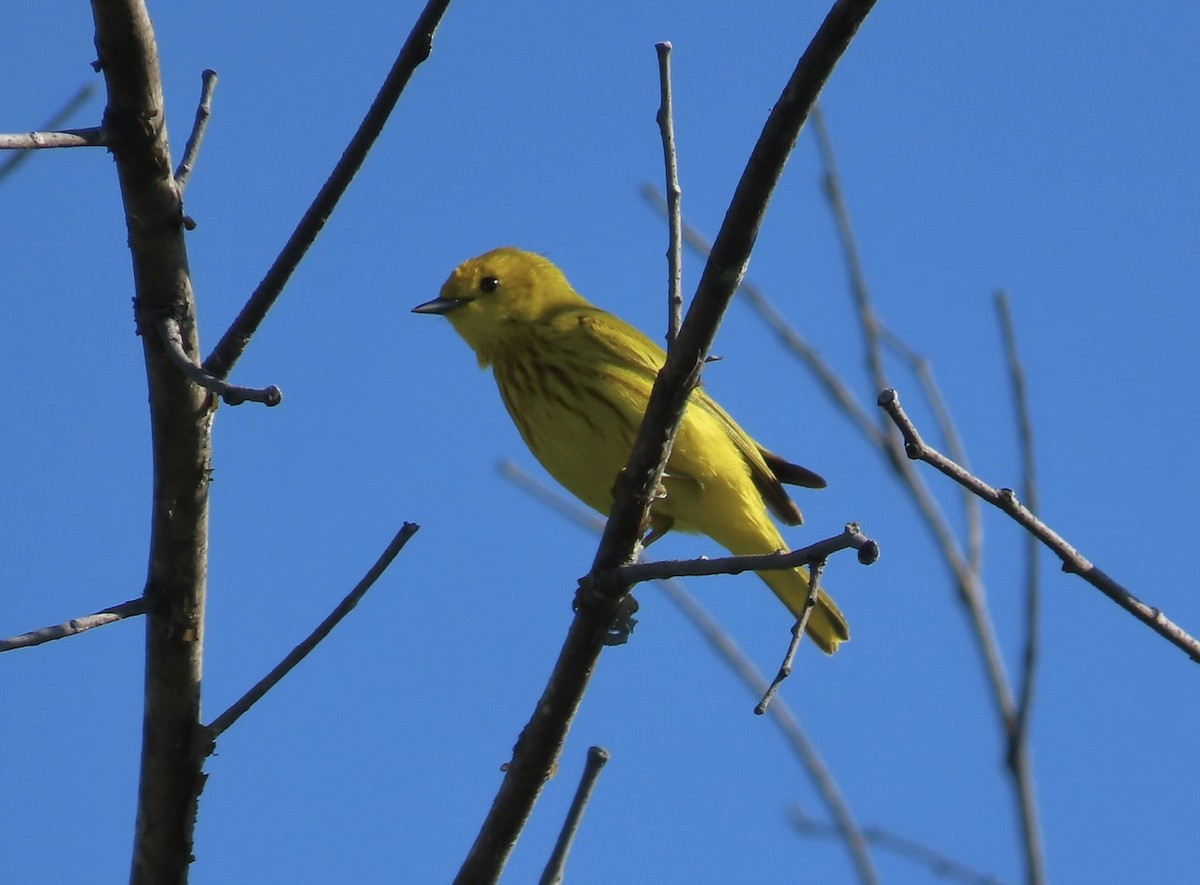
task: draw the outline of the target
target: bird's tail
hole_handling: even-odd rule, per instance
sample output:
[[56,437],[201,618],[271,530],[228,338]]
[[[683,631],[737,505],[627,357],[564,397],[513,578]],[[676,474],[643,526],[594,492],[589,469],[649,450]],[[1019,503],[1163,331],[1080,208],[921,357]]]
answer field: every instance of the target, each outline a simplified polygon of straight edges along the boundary
[[[816,603],[808,621],[806,632],[826,654],[834,654],[840,643],[849,639],[849,630],[847,622],[838,607],[823,589],[819,589]],[[801,616],[809,593],[809,581],[806,568],[791,570],[773,570],[756,572],[797,619]]]

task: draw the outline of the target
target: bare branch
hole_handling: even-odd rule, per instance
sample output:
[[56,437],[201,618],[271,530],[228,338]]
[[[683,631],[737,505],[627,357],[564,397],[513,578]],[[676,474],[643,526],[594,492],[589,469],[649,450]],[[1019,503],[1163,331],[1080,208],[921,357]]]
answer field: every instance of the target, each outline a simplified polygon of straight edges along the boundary
[[[916,377],[930,406],[950,456],[964,465],[968,465],[967,455],[955,422],[938,383],[929,360],[911,347],[885,324],[880,322],[881,341],[906,362]],[[966,554],[971,570],[982,574],[984,537],[981,504],[977,497],[964,490],[963,494],[967,531]]]
[[[142,750],[130,885],[185,882],[192,852],[198,798],[203,782],[200,761],[187,752],[199,720],[206,594],[212,399],[175,368],[159,335],[141,337],[147,373],[154,474],[149,561],[145,589],[146,654]],[[184,352],[194,359],[199,350],[194,301],[184,240],[181,201],[172,177],[158,51],[149,15],[142,0],[92,0],[96,49],[108,92],[103,128],[118,176],[133,267],[136,327],[149,328],[155,317],[172,316],[178,321]]]
[[[592,566],[593,576],[633,561],[681,418],[711,346],[717,327],[744,273],[771,195],[816,97],[875,0],[838,0],[808,46],[772,110],[740,180],[683,325],[656,380],[629,461],[615,482],[613,507]],[[608,632],[629,588],[613,593],[588,592],[577,596],[578,609],[548,683],[514,749],[514,755],[488,815],[456,879],[461,884],[497,880],[548,776],[552,772]]]
[[322,622],[275,667],[223,713],[202,729],[200,750],[203,756],[210,755],[215,747],[215,740],[286,676],[298,664],[313,651],[356,606],[419,528],[418,524],[406,522],[365,575]]
[[611,756],[603,747],[593,746],[588,749],[584,770],[576,792],[551,856],[540,880],[540,885],[559,885],[563,882],[566,861],[579,828],[583,813],[589,801],[600,774]]
[[659,69],[661,102],[656,117],[661,133],[664,153],[667,213],[669,225],[669,242],[667,254],[669,271],[668,300],[668,322],[667,343],[669,348],[678,334],[682,319],[682,241],[681,190],[679,181],[677,155],[675,144],[670,59],[672,44],[664,41],[656,44]]
[[[867,438],[882,447],[885,437],[878,424],[858,402],[855,396],[831,367],[795,328],[790,325],[753,282],[743,279],[736,292],[743,297],[778,337],[783,345],[807,366],[832,400],[853,422]],[[691,225],[683,222],[682,229],[684,243],[706,260],[711,250],[711,243]],[[639,190],[643,197],[658,211],[665,214],[667,205],[661,193],[651,185],[643,184]]]
[[[814,746],[784,700],[776,699],[766,712],[781,731],[792,750],[815,785],[832,817],[837,821],[863,885],[875,885],[878,879],[871,862],[867,845],[834,779]],[[756,698],[761,698],[768,688],[767,680],[719,624],[677,580],[668,579],[654,582],[686,619],[697,628],[713,650],[733,671]],[[604,530],[604,520],[531,477],[510,461],[504,460],[497,466],[503,476],[541,502],[580,527],[598,534]]]
[[782,553],[760,554],[652,562],[639,562],[618,567],[613,576],[615,580],[631,585],[650,580],[660,580],[673,577],[739,574],[748,571],[795,568],[801,565],[819,563],[840,550],[854,549],[859,551],[859,561],[864,565],[873,564],[879,557],[879,548],[876,542],[863,534],[856,523],[848,523],[842,533],[796,550]]
[[57,625],[43,628],[6,639],[0,639],[0,653],[22,648],[31,647],[55,640],[78,634],[91,629],[145,613],[145,600],[140,597],[101,610],[95,613],[68,621]]
[[[24,133],[0,134],[0,150],[32,151],[30,150],[82,147],[96,147],[105,145],[104,129],[95,127],[58,131],[40,131]],[[25,154],[10,159],[4,167],[0,167],[0,173],[9,171]]]
[[[1030,868],[1044,869],[1044,854],[1040,830],[1029,825],[1037,819],[1030,752],[1029,727],[1035,694],[1040,634],[1040,607],[1039,542],[1033,534],[1026,533],[1025,625],[1026,635],[1015,716],[1009,731],[1006,761],[1012,775],[1021,786],[1022,818],[1027,864]],[[1032,513],[1037,510],[1037,490],[1033,443],[1033,432],[1023,369],[1017,351],[1015,334],[1007,296],[999,291],[996,301],[1009,369],[1017,421],[1019,446],[1022,468],[1022,495]]]
[[1061,559],[1064,571],[1079,575],[1139,620],[1200,663],[1200,643],[1156,608],[1145,604],[1087,559],[1019,502],[1014,492],[1007,488],[996,489],[981,480],[924,442],[915,426],[902,408],[896,391],[889,389],[880,394],[878,402],[904,436],[906,454],[910,459],[924,461],[1003,511],[1034,535]]
[[272,307],[292,274],[322,229],[364,161],[417,67],[430,56],[434,34],[451,0],[428,0],[371,106],[336,166],[300,221],[284,247],[235,320],[203,364],[206,371],[218,378],[226,378]]
[[174,173],[175,184],[181,192],[185,189],[192,170],[211,115],[212,99],[218,80],[217,72],[207,68],[202,74],[202,87],[200,101],[198,105],[192,131],[185,146],[184,155]]
[[880,324],[871,302],[865,275],[850,219],[843,197],[832,146],[821,109],[818,105],[814,110],[812,122],[822,166],[824,167],[823,186],[837,226],[855,303],[858,308],[860,323],[864,336],[867,362],[875,390],[887,387],[887,379],[882,357]]
[[214,377],[190,359],[184,349],[182,337],[178,321],[169,317],[160,319],[157,325],[157,330],[166,348],[167,354],[175,365],[186,375],[202,387],[219,395],[225,403],[235,406],[247,401],[259,402],[271,407],[278,405],[282,399],[281,389],[274,385],[261,389],[257,389],[232,385]]
[[820,585],[820,579],[825,567],[825,559],[811,564],[808,591],[800,617],[792,627],[790,641],[777,674],[754,710],[756,715],[763,715],[767,710],[783,682],[791,675],[795,656],[817,601]]
[[[915,862],[941,877],[969,885],[1001,885],[1001,880],[993,876],[977,872],[942,852],[897,834],[882,827],[868,825],[862,828],[862,837],[872,845]],[[791,816],[792,823],[799,833],[807,837],[837,839],[842,837],[840,823],[828,824],[813,819],[800,808],[794,807]]]
[[0,134],[0,150],[11,149],[20,151],[0,163],[0,180],[10,174],[22,163],[30,157],[30,150],[47,148],[101,146],[105,143],[103,130],[99,128],[76,129],[59,132],[54,131],[72,117],[95,92],[95,84],[86,83],[42,126],[40,131],[12,135]]

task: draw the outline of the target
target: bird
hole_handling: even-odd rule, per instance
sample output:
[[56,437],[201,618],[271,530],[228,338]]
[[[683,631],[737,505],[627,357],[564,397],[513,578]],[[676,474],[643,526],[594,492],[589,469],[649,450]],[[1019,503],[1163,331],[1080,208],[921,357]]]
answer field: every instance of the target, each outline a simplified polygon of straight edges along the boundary
[[[628,460],[657,375],[667,359],[664,350],[636,328],[583,298],[549,258],[513,247],[501,247],[463,262],[449,275],[438,296],[411,309],[418,314],[443,315],[474,352],[481,369],[490,367],[504,403],[526,445],[551,476],[586,505],[607,516],[611,507],[614,482]],[[759,445],[699,386],[691,394],[651,512],[647,543],[672,530],[706,535],[736,556],[788,550],[771,514],[787,525],[801,525],[802,513],[783,487],[785,483],[816,489],[827,486],[822,476],[788,461]],[[823,652],[831,654],[850,636],[846,619],[824,589],[820,589],[805,631]],[[801,616],[810,590],[806,568],[756,572],[797,619]]]

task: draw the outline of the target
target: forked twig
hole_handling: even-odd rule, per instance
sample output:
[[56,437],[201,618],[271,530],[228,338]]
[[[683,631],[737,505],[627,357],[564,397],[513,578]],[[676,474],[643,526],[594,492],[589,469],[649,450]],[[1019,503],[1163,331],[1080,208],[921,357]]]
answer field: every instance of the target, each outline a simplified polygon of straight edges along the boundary
[[[767,715],[774,721],[815,786],[830,814],[837,822],[861,882],[865,885],[876,885],[878,878],[871,861],[867,844],[833,776],[785,700],[777,698],[767,709]],[[676,579],[664,579],[653,583],[701,634],[719,658],[725,662],[756,698],[762,698],[769,687],[767,680],[722,627]],[[543,504],[585,530],[598,534],[603,531],[605,520],[525,473],[512,461],[505,459],[497,463],[497,469],[505,478]]]

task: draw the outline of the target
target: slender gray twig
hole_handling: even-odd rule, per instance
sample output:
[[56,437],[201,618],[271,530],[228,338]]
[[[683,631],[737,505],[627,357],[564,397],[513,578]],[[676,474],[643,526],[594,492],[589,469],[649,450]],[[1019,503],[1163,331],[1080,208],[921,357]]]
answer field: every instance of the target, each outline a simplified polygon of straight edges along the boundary
[[428,0],[407,38],[374,100],[331,174],[309,206],[290,237],[230,327],[204,362],[204,369],[216,378],[226,378],[272,307],[292,274],[322,229],[364,161],[417,67],[429,57],[435,32],[451,0]]
[[[1032,785],[1031,747],[1029,738],[1040,645],[1040,544],[1033,534],[1026,532],[1025,619],[1025,639],[1015,718],[1008,736],[1007,764],[1013,777],[1020,783],[1028,782],[1029,786],[1021,790],[1022,801],[1026,806],[1022,821],[1037,820],[1035,792]],[[1023,368],[1017,351],[1016,338],[1007,295],[1002,291],[997,293],[996,302],[1011,382],[1018,433],[1018,444],[1022,468],[1022,497],[1030,512],[1039,510],[1033,442],[1033,430]],[[1028,865],[1040,868],[1044,866],[1041,833],[1035,828],[1024,832]]]
[[[865,436],[878,445],[882,445],[886,437],[876,421],[859,403],[854,394],[829,365],[798,331],[788,323],[753,282],[744,278],[736,292],[749,303],[788,349],[808,367],[834,403],[839,406]],[[694,227],[684,221],[681,230],[684,244],[705,260],[711,251],[711,243]],[[638,189],[644,199],[659,212],[665,215],[668,206],[660,191],[652,185],[645,183]]]
[[[920,384],[922,392],[930,406],[950,456],[965,466],[969,466],[967,454],[957,427],[928,358],[916,351],[885,324],[880,322],[881,341],[908,365]],[[983,563],[984,535],[981,503],[977,497],[963,489],[963,495],[966,525],[966,556],[971,569],[982,575]]]
[[677,336],[682,320],[682,239],[681,190],[678,173],[677,149],[675,144],[670,57],[672,43],[664,41],[656,44],[660,83],[660,106],[656,117],[661,133],[664,154],[667,214],[669,226],[669,243],[667,253],[669,275],[668,288],[668,320],[667,343],[669,348]]
[[826,560],[822,559],[811,563],[808,591],[801,614],[793,626],[791,632],[791,638],[781,664],[775,677],[754,710],[756,716],[766,713],[780,686],[791,675],[795,656],[818,598],[820,579],[826,564]]
[[[875,885],[878,881],[865,840],[837,784],[817,750],[784,699],[777,698],[767,710],[768,716],[774,721],[815,786],[831,816],[837,821],[861,882],[865,885]],[[762,698],[768,687],[767,680],[722,627],[676,579],[665,579],[653,583],[701,634],[720,659],[724,661],[756,698]],[[497,469],[506,479],[574,524],[596,535],[603,531],[604,519],[530,476],[509,459],[498,462]]]
[[26,133],[0,135],[0,149],[11,149],[19,151],[6,158],[0,165],[0,179],[11,173],[31,156],[30,150],[47,148],[104,146],[104,130],[98,127],[68,130],[60,132],[54,131],[68,120],[82,107],[95,91],[95,84],[87,83],[80,87],[76,92],[38,131]]
[[910,459],[924,461],[1004,512],[1034,535],[1062,561],[1064,571],[1077,574],[1154,631],[1200,663],[1200,642],[1172,621],[1159,609],[1146,604],[1096,566],[1019,502],[1012,489],[992,487],[925,443],[914,424],[902,408],[896,391],[889,389],[880,394],[878,402],[904,436],[906,453]]
[[211,115],[212,99],[218,80],[218,74],[209,68],[202,72],[202,84],[201,95],[196,113],[192,131],[186,144],[183,156],[174,173],[175,183],[181,194],[185,188],[192,171]]
[[418,524],[406,522],[388,545],[375,563],[358,583],[320,624],[277,665],[225,711],[208,725],[201,728],[202,744],[200,748],[203,755],[209,755],[215,747],[215,740],[241,717],[299,663],[312,652],[353,609],[388,567],[408,541],[419,529]]
[[727,574],[735,575],[748,571],[796,568],[801,565],[824,561],[828,556],[845,549],[858,549],[860,564],[871,565],[879,558],[879,548],[877,543],[862,533],[857,524],[849,523],[843,532],[799,549],[782,553],[756,554],[683,560],[639,562],[618,567],[615,571],[614,579],[632,584],[675,577]]
[[603,747],[593,746],[588,749],[585,766],[579,784],[550,858],[539,881],[540,885],[559,885],[563,882],[566,861],[578,831],[581,820],[595,786],[602,771],[611,756]]
[[[862,837],[871,845],[908,859],[926,868],[940,877],[969,885],[1002,885],[1001,880],[994,876],[978,872],[938,850],[899,835],[883,827],[868,825],[862,827]],[[798,807],[793,807],[791,815],[792,823],[799,833],[807,837],[837,839],[842,837],[840,824],[822,822],[814,819]]]
[[861,259],[844,199],[831,141],[821,107],[817,105],[812,115],[813,129],[823,170],[822,184],[837,225],[852,294],[859,313],[860,324],[864,334],[866,359],[874,389],[880,390],[887,386],[887,377],[880,345],[880,323],[872,305]]
[[5,639],[0,639],[0,652],[35,646],[51,641],[78,634],[91,629],[145,613],[145,600],[141,597],[100,610],[95,613],[68,621],[60,624],[43,628]]
[[200,386],[220,396],[226,404],[233,406],[249,401],[262,403],[270,407],[278,405],[282,399],[282,393],[279,387],[274,385],[261,389],[249,388],[230,384],[213,376],[191,360],[185,351],[178,321],[170,317],[165,317],[160,323],[159,332],[168,354],[176,366]]
[[[1033,427],[1024,372],[1017,350],[1016,339],[1008,297],[1004,291],[996,294],[996,303],[1009,370],[1018,434],[1018,443],[1022,468],[1021,497],[1032,514],[1038,511],[1038,491],[1033,442]],[[1017,733],[1024,741],[1033,704],[1040,645],[1040,554],[1042,548],[1034,534],[1026,533],[1026,636],[1017,706]],[[956,456],[951,449],[951,459]]]

